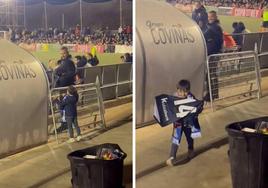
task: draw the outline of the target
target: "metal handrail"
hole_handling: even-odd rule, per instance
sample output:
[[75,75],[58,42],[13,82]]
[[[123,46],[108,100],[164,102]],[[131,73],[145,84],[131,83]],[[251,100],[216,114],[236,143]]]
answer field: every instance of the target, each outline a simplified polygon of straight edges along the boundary
[[[257,89],[251,89],[250,91],[246,92],[241,92],[238,94],[230,94],[230,96],[226,97],[220,97],[218,91],[218,95],[219,99],[216,100],[224,99],[235,96],[253,92],[256,90],[258,91],[257,94],[258,100],[261,96],[261,86],[260,69],[258,55],[255,51],[247,51],[243,52],[237,52],[229,53],[215,54],[208,56],[207,61],[208,86],[209,86],[210,101],[211,109],[214,110],[213,101],[214,101],[213,96],[214,92],[219,90],[219,88],[225,88],[228,86],[223,86],[219,87],[220,83],[229,82],[233,79],[239,80],[237,78],[228,78],[226,82],[226,80],[221,80],[219,83],[218,75],[215,75],[223,72],[221,70],[217,71],[218,67],[218,65],[217,64],[221,62],[225,62],[237,60],[236,64],[240,64],[240,60],[249,59],[253,59],[253,61],[249,62],[252,64],[252,68],[254,68],[255,76],[253,76],[256,82]],[[212,62],[214,67],[215,71],[211,72],[212,69],[210,65]],[[239,73],[242,72],[239,70],[238,74],[236,76],[243,76],[245,75]],[[234,73],[230,71],[235,71],[231,69],[224,72],[230,72],[231,74],[235,74]],[[226,65],[222,64],[221,64],[221,68],[225,66],[227,68],[231,66]],[[253,70],[247,68],[246,72],[250,71],[251,73]],[[238,56],[234,58],[228,58],[228,56]],[[240,67],[241,70],[244,70],[245,67]],[[215,84],[215,79],[218,80]],[[213,61],[209,60],[213,59]],[[247,56],[242,56],[245,55]]]
[[[132,75],[131,77],[132,69],[132,63],[125,63],[131,65],[131,68],[130,68],[128,73],[125,74],[129,75],[128,78],[122,81],[119,81],[120,75],[120,66],[123,66],[124,64],[105,65],[101,66],[97,66],[100,70],[101,79],[100,82],[100,87],[101,89],[105,88],[114,87],[116,86],[115,93],[116,98],[118,98],[119,86],[121,85],[128,84],[132,84]],[[114,83],[104,84],[104,76],[105,78],[104,70],[108,67],[115,67],[115,81]],[[52,75],[52,83],[51,81],[52,88],[52,90],[54,85],[55,87],[55,81],[53,78],[55,77],[55,73],[53,70]],[[96,67],[84,67],[80,68],[77,68],[76,71],[80,70],[85,71],[88,69],[94,68]],[[130,89],[130,94],[132,93],[132,89]],[[84,80],[86,78],[86,74],[85,76]],[[50,72],[51,74],[51,71]]]
[[[98,113],[96,114],[100,115],[101,123],[102,121],[103,128],[106,128],[105,118],[104,115],[105,111],[103,101],[102,95],[100,91],[100,86],[98,77],[97,76],[95,83],[86,84],[82,85],[75,85],[75,86],[80,93],[83,93],[89,91],[95,91],[97,97],[94,99],[97,99]],[[53,102],[53,97],[57,96],[62,92],[66,92],[66,91],[68,87],[61,87],[59,88],[54,88],[49,92],[50,104],[51,111],[52,115],[53,124],[54,132],[56,139],[57,143],[59,143],[58,139],[58,135],[56,125],[56,115],[58,111]],[[55,92],[58,92],[56,95]],[[86,96],[85,94],[84,97]],[[80,91],[81,90],[83,91]],[[96,117],[95,118],[96,120]]]

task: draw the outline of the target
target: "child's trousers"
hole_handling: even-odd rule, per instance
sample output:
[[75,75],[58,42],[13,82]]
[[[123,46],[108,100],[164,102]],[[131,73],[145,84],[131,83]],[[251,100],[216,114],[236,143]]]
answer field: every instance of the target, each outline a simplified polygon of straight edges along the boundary
[[181,142],[181,138],[183,133],[185,134],[188,145],[188,150],[193,150],[194,146],[194,141],[192,137],[191,136],[191,128],[189,127],[183,126],[179,126],[181,127],[174,127],[173,130],[173,138],[174,136],[174,132],[177,131],[178,133],[178,129],[180,129],[179,132],[180,130],[180,135],[178,135],[178,143],[175,144],[173,141],[171,147],[170,157],[176,158],[176,154],[180,143]]
[[77,117],[66,117],[67,127],[68,125],[68,130],[70,138],[73,138],[74,136],[72,125],[74,125],[74,129],[75,128],[77,132],[77,136],[79,136],[81,133],[79,126],[78,127]]

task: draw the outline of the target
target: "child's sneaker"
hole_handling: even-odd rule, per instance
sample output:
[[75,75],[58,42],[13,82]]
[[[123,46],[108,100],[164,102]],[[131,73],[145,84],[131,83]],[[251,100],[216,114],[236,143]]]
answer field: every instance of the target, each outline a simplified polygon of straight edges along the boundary
[[188,158],[191,159],[193,158],[195,154],[194,155],[194,150],[193,149],[189,149],[188,152]]
[[82,138],[80,134],[79,136],[77,136],[76,140],[79,142]]
[[174,157],[170,157],[166,162],[167,165],[170,166],[174,166],[174,162],[173,164],[174,160]]
[[67,140],[67,143],[71,143],[75,142],[75,139],[73,138],[71,138]]

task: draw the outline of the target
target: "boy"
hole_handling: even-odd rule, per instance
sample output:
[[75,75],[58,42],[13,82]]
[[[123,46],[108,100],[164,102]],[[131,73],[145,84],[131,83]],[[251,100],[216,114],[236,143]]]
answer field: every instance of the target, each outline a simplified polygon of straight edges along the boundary
[[75,87],[71,85],[72,86],[69,86],[67,90],[67,94],[63,99],[60,105],[60,109],[64,111],[65,113],[65,119],[67,123],[69,135],[70,137],[70,139],[66,142],[71,143],[75,141],[73,131],[72,125],[73,125],[77,132],[77,136],[76,140],[79,141],[81,140],[81,133],[80,129],[78,125],[77,118],[77,104],[79,96]]
[[[194,142],[193,138],[200,137],[201,135],[200,130],[200,126],[198,120],[198,114],[202,111],[203,103],[200,104],[202,105],[197,106],[195,111],[191,111],[185,116],[180,119],[174,123],[171,150],[170,154],[170,158],[166,161],[167,165],[172,166],[174,165],[174,161],[176,158],[176,154],[181,140],[182,134],[183,133],[185,134],[188,145],[188,157],[191,158],[194,156]],[[178,82],[176,95],[182,100],[193,99],[195,99],[193,95],[190,91],[190,82],[187,80],[182,80]]]
[[77,68],[75,80],[76,80],[75,83],[75,84],[79,85],[77,84],[84,84],[85,71],[85,67],[87,67],[87,60],[85,56],[75,56],[76,60],[76,64]]

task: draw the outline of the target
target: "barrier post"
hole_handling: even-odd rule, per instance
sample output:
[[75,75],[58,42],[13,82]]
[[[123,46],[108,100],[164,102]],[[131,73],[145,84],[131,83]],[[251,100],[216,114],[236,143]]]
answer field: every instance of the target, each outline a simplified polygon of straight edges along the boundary
[[116,65],[116,91],[115,96],[116,94],[116,100],[118,97],[118,92],[119,88],[117,87],[119,87],[118,82],[119,84],[119,65]]
[[[104,84],[104,67],[102,65],[101,70],[101,75],[102,79],[100,85],[103,86]],[[98,80],[99,80],[99,79],[98,78]]]
[[[129,79],[130,84],[132,82],[133,70],[133,66],[131,66],[130,74]],[[131,89],[132,91],[133,85],[129,84],[130,91]],[[131,88],[131,86],[132,86],[132,87]]]
[[106,124],[104,115],[105,111],[103,101],[102,93],[100,88],[100,84],[98,76],[97,75],[96,82],[96,90],[98,97],[97,97],[98,99],[100,114],[102,122],[104,128],[106,128]]
[[57,130],[56,126],[55,115],[53,107],[53,103],[52,96],[53,89],[52,89],[49,94],[50,98],[50,104],[52,117],[54,130],[55,135],[57,143],[59,144]]
[[[242,96],[246,97],[247,95],[251,96],[252,92],[256,92],[256,96],[258,99],[262,96],[261,91],[260,68],[258,54],[254,51],[245,51],[241,52],[225,53],[219,54],[215,54],[208,56],[207,61],[207,69],[208,85],[210,97],[210,105],[212,110],[214,111],[215,105],[215,101],[238,96]],[[218,93],[215,95],[214,90]],[[255,43],[255,47],[257,46]]]
[[258,99],[260,99],[262,95],[261,83],[261,79],[260,66],[259,58],[258,53],[257,43],[255,43],[254,49],[255,53],[254,52],[255,59],[256,64],[255,62],[255,64],[256,68],[255,66],[256,72],[256,80],[258,87]]
[[55,80],[55,72],[56,71],[52,70],[51,83],[51,88],[55,88],[55,83],[56,85]]
[[212,110],[213,111],[214,111],[213,104],[212,89],[211,84],[210,69],[209,63],[210,57],[209,55],[207,58],[207,82],[209,83],[207,83],[209,87],[209,91],[207,92],[209,92],[210,102],[210,106]]

